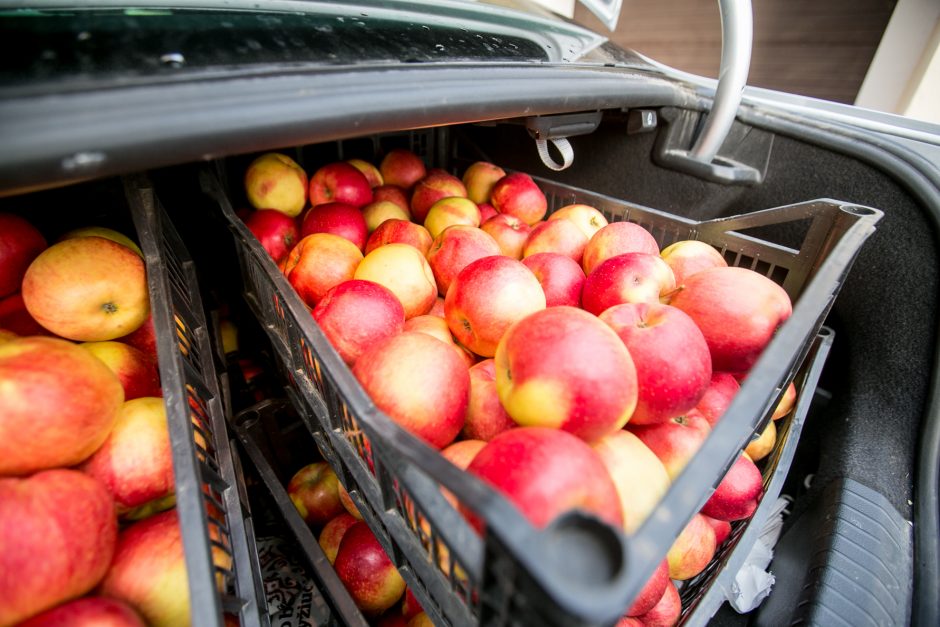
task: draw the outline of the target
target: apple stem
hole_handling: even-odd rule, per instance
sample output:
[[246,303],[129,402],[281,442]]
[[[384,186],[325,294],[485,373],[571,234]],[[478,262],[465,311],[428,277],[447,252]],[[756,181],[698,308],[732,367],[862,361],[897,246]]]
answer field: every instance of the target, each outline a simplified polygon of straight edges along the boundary
[[680,284],[674,289],[669,291],[664,294],[660,294],[659,298],[661,303],[667,304],[677,294],[685,289],[685,284]]

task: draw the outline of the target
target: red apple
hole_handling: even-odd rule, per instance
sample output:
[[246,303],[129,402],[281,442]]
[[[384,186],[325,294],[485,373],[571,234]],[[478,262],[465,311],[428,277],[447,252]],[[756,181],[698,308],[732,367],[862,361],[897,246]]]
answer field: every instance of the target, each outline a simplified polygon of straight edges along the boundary
[[740,388],[740,384],[733,375],[723,372],[713,372],[710,382],[704,394],[695,407],[707,421],[713,427],[728,408]]
[[372,281],[389,289],[400,301],[404,309],[406,319],[425,314],[430,310],[436,300],[438,289],[430,266],[418,249],[410,245],[401,243],[391,243],[376,248],[369,252],[356,270],[354,279]]
[[572,204],[560,208],[551,214],[547,220],[569,220],[575,224],[582,232],[586,237],[589,241],[597,231],[608,225],[608,221],[604,214],[595,208],[591,206],[583,204]]
[[29,265],[47,246],[47,242],[41,233],[28,221],[18,216],[7,213],[0,213],[0,298],[19,291],[23,277]]
[[680,533],[667,553],[667,558],[669,566],[669,578],[676,580],[688,580],[702,572],[714,556],[717,547],[714,530],[701,515],[696,514]]
[[644,627],[673,627],[678,624],[682,610],[681,599],[677,588],[674,583],[670,581],[665,588],[663,594],[658,602],[647,612],[636,617]]
[[287,486],[288,495],[302,518],[311,526],[320,527],[345,511],[338,494],[339,481],[336,474],[327,462],[322,461],[309,464],[294,473]]
[[250,164],[245,173],[244,184],[247,197],[251,205],[257,209],[271,209],[279,211],[291,217],[297,216],[305,207],[308,194],[308,180],[305,171],[291,158],[279,153],[268,153],[258,157]]
[[141,326],[136,330],[125,336],[118,338],[118,340],[139,350],[150,359],[156,363],[158,359],[156,343],[156,334],[153,322],[152,314],[150,314]]
[[507,174],[503,169],[489,162],[479,161],[470,165],[463,173],[462,181],[467,191],[467,196],[475,203],[484,203],[489,201],[492,189],[497,182]]
[[59,336],[78,341],[104,341],[114,339],[132,332],[141,326],[149,314],[149,300],[144,263],[140,256],[124,246],[102,237],[81,237],[60,242],[45,250],[30,265],[23,280],[22,295],[28,312],[43,326]]
[[467,364],[446,344],[424,333],[406,332],[377,344],[362,355],[353,368],[353,373],[378,408],[405,429],[434,447],[439,449],[452,442],[463,426],[469,395],[469,377]]
[[508,328],[517,321],[534,312],[545,308],[545,297],[540,284],[532,272],[519,261],[503,256],[491,256],[476,260],[461,270],[448,289],[445,299],[445,317],[451,331],[458,342],[480,356],[491,357],[495,355],[497,345]]
[[[123,601],[133,607],[151,627],[172,627],[190,624],[190,595],[180,527],[176,508],[150,516],[125,528],[119,534],[113,561],[99,588],[100,595]],[[212,559],[218,569],[231,568],[231,557],[219,546],[212,546]],[[221,575],[216,575],[217,586],[222,584]],[[219,537],[212,537],[216,542],[220,542]],[[210,531],[210,536],[218,535]]]
[[715,533],[716,539],[716,545],[720,546],[730,534],[732,529],[729,521],[721,520],[702,514],[703,518],[711,525]]
[[670,486],[671,480],[662,463],[650,449],[634,434],[626,430],[618,430],[598,440],[593,446],[606,466],[617,489],[623,515],[625,532],[629,534],[635,532],[659,503]]
[[749,457],[740,455],[725,475],[711,496],[702,508],[701,513],[716,519],[730,521],[740,520],[750,517],[756,509],[763,491],[763,479],[760,471]]
[[53,335],[50,331],[38,323],[29,313],[26,307],[21,294],[17,292],[4,298],[0,299],[0,329],[11,331],[20,336],[45,335]]
[[588,242],[588,239],[577,225],[569,220],[562,219],[545,221],[534,225],[524,246],[523,253],[524,258],[535,254],[550,252],[562,254],[580,264],[585,246]]
[[162,396],[157,365],[152,359],[136,348],[118,341],[90,342],[79,345],[106,364],[122,384],[125,401],[143,397],[155,397]]
[[516,424],[501,405],[496,386],[496,378],[495,363],[493,359],[486,359],[475,364],[469,369],[470,383],[469,401],[464,426],[461,433],[465,439],[488,441],[500,433],[516,426]]
[[312,315],[340,356],[348,365],[352,365],[362,353],[375,343],[403,331],[405,312],[402,304],[393,292],[378,283],[354,279],[340,284],[329,289],[313,310]]
[[603,463],[595,451],[580,439],[562,430],[536,427],[524,427],[506,431],[493,438],[477,454],[466,470],[490,484],[516,506],[533,526],[543,528],[559,515],[574,509],[580,509],[615,527],[622,527],[622,515],[615,487]]
[[373,189],[373,202],[390,202],[398,206],[408,214],[408,219],[410,219],[410,205],[408,196],[403,188],[399,186],[386,183]]
[[386,154],[379,166],[380,171],[386,184],[395,185],[408,191],[416,183],[426,175],[426,168],[423,160],[411,151],[404,149],[393,149]]
[[116,420],[124,398],[121,383],[105,364],[88,352],[64,340],[38,337],[13,339],[0,346],[0,405],[3,409],[0,424],[0,475],[26,474],[47,468],[70,466],[81,462],[93,453],[104,441]]
[[70,627],[147,627],[138,614],[128,605],[120,601],[103,597],[89,596],[65,603],[34,617],[19,625],[19,627],[60,627],[64,625]]
[[415,183],[411,194],[409,207],[414,220],[419,223],[424,223],[430,209],[433,204],[439,200],[449,197],[466,197],[466,190],[461,180],[443,170],[434,168],[428,171],[427,175]]
[[398,219],[392,218],[382,222],[369,237],[366,244],[365,253],[368,254],[380,246],[393,243],[406,244],[414,247],[421,253],[422,257],[426,256],[432,244],[433,239],[427,229],[420,225],[405,219]]
[[662,597],[667,587],[672,585],[669,579],[669,568],[668,561],[663,559],[626,612],[626,616],[639,616],[653,609]]
[[[466,439],[453,442],[441,450],[441,455],[458,468],[465,471],[469,465],[479,452],[487,443],[485,440]],[[447,488],[440,487],[444,496],[451,504],[455,508],[459,507],[459,501]],[[449,558],[449,551],[444,547],[439,547],[442,553],[446,551]],[[442,567],[446,570],[447,559],[442,560]]]
[[531,227],[521,220],[507,214],[496,214],[481,224],[480,228],[492,237],[498,244],[502,254],[515,259],[521,259],[523,255],[523,249],[531,231]]
[[364,174],[354,166],[346,162],[334,162],[321,167],[310,177],[309,186],[309,197],[311,206],[336,202],[348,204],[358,208],[372,201],[372,189]]
[[442,318],[445,316],[444,311],[444,299],[442,296],[438,296],[436,299],[434,304],[428,314]]
[[547,211],[547,200],[543,192],[528,174],[516,172],[508,174],[496,182],[491,191],[490,202],[498,212],[515,216],[528,224],[533,225],[543,219]]
[[599,265],[606,260],[622,254],[635,252],[655,255],[659,255],[660,251],[658,244],[653,236],[643,227],[631,222],[622,221],[608,224],[597,231],[591,238],[584,250],[582,261],[582,266],[588,276]]
[[377,167],[371,163],[362,159],[354,158],[347,160],[347,163],[355,167],[364,175],[371,188],[374,189],[384,184],[383,178]]
[[748,371],[773,336],[776,330],[792,313],[791,301],[785,290],[768,278],[750,269],[737,267],[717,267],[701,271],[687,278],[684,288],[673,296],[669,303],[688,313],[703,332],[710,349],[714,370],[739,373]]
[[675,289],[675,281],[670,269],[658,256],[646,253],[626,253],[606,260],[594,268],[587,276],[582,288],[581,302],[584,309],[596,315],[615,305],[626,303],[659,303],[661,296],[667,294]]
[[590,443],[623,427],[633,412],[637,397],[636,369],[624,344],[610,328],[593,315],[573,307],[554,307],[538,311],[520,320],[507,331],[498,345],[495,357],[497,387],[501,401],[508,414],[520,425],[552,427],[569,431]]
[[464,197],[445,197],[433,203],[428,210],[424,221],[424,225],[432,236],[436,238],[446,227],[458,224],[476,227],[480,226],[480,213],[476,204]]
[[79,469],[101,482],[113,497],[118,515],[128,519],[140,519],[173,505],[175,489],[171,445],[166,413],[163,398],[145,397],[126,402],[122,407],[117,421],[104,443]]
[[318,542],[324,553],[331,564],[335,562],[336,555],[341,541],[347,530],[360,519],[358,519],[346,511],[345,506],[342,512],[336,515],[324,525],[318,538]]
[[402,615],[407,621],[424,611],[416,597],[410,588],[407,586],[402,601]]
[[449,287],[460,271],[472,262],[481,258],[501,254],[499,244],[489,235],[479,228],[463,225],[455,225],[446,229],[435,238],[426,256],[433,273],[440,294],[446,296]]
[[305,213],[301,225],[300,232],[301,238],[316,233],[330,233],[341,236],[356,245],[360,250],[364,249],[368,234],[365,218],[360,210],[355,206],[341,202],[327,202],[312,207]]
[[664,421],[693,409],[708,389],[712,374],[710,354],[703,335],[691,318],[676,308],[658,303],[629,303],[612,306],[598,316],[617,333],[629,351],[636,367],[639,392],[636,410],[631,418],[631,424],[651,424]]
[[27,478],[0,477],[0,567],[0,624],[11,625],[51,608],[60,603],[83,595],[96,586],[107,570],[114,552],[117,533],[117,520],[111,498],[100,483],[75,470],[55,469],[39,472]]
[[579,264],[569,257],[558,253],[538,253],[525,257],[521,262],[535,274],[543,289],[548,307],[567,305],[575,307],[581,307],[581,294],[585,276]]
[[638,437],[662,462],[671,480],[675,480],[709,435],[710,428],[706,420],[694,409],[684,415],[678,416],[661,423],[646,425],[629,425],[628,429]]
[[406,221],[410,220],[410,214],[408,210],[391,201],[385,200],[375,201],[374,201],[362,207],[362,216],[365,222],[369,234],[373,233],[381,224],[387,220],[393,219]]
[[295,243],[300,239],[299,233],[295,219],[279,211],[267,209],[262,209],[251,213],[245,221],[245,225],[252,232],[269,255],[277,262],[287,255]]
[[338,235],[327,233],[315,233],[300,240],[284,260],[284,274],[302,300],[310,307],[315,307],[331,288],[353,278],[363,256],[357,245]]
[[682,240],[669,245],[661,251],[660,255],[673,271],[677,285],[683,285],[688,277],[707,268],[727,266],[727,262],[718,250],[704,242],[696,240]]
[[368,615],[376,615],[392,607],[404,595],[405,583],[394,564],[390,560],[377,539],[365,522],[357,522],[346,531],[339,546],[334,565],[337,575],[352,597],[357,607]]

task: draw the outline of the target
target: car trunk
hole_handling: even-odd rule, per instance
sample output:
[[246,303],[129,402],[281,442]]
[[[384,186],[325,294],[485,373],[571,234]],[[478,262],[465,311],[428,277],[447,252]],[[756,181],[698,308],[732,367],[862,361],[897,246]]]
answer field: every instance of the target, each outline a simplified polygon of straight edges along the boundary
[[[517,524],[500,499],[464,479],[369,410],[358,413],[358,388],[335,355],[273,283],[273,302],[258,286],[270,283],[233,215],[246,204],[240,180],[253,157],[273,149],[294,157],[309,173],[325,163],[357,157],[375,162],[392,147],[409,147],[432,165],[458,173],[476,159],[613,201],[695,224],[816,201],[868,215],[864,207],[884,212],[857,240],[829,286],[837,298],[814,305],[808,334],[777,348],[748,389],[757,405],[739,409],[742,441],[755,433],[793,374],[807,392],[765,470],[765,485],[793,499],[770,568],[776,579],[771,596],[758,609],[741,617],[719,603],[760,530],[740,523],[713,567],[682,589],[685,624],[780,624],[785,621],[830,622],[836,615],[852,625],[905,624],[936,612],[936,540],[917,536],[936,516],[936,458],[936,313],[938,305],[937,170],[898,140],[746,101],[720,154],[722,170],[691,169],[674,155],[688,149],[709,105],[709,92],[623,52],[599,45],[580,64],[497,62],[363,64],[311,69],[282,63],[183,74],[162,73],[123,84],[73,83],[61,91],[14,85],[0,106],[9,143],[0,156],[1,210],[26,216],[52,239],[72,228],[94,223],[137,234],[152,272],[168,279],[151,294],[162,294],[161,376],[179,388],[178,480],[212,485],[215,491],[178,504],[193,520],[187,554],[193,599],[210,599],[193,622],[218,623],[221,612],[239,615],[243,624],[263,624],[290,605],[271,591],[272,546],[291,558],[317,624],[364,623],[276,486],[318,449],[335,467],[430,616],[443,624],[609,623],[652,571],[669,540],[649,526],[646,545],[599,528],[595,520],[569,519],[540,534]],[[810,217],[744,225],[730,230],[757,243],[757,253],[799,249],[813,228]],[[226,594],[216,594],[206,550],[213,506],[220,509],[236,566],[226,572]],[[460,499],[492,512],[494,531],[483,542],[471,536],[437,492],[439,484],[466,487]],[[265,375],[250,385],[235,356],[221,354],[216,325],[221,314],[239,323],[241,353],[264,365]],[[682,487],[707,493],[733,459],[733,444],[713,444],[714,458],[697,460],[698,477],[686,477]],[[210,415],[211,464],[194,444],[184,398],[193,388]],[[562,172],[547,169],[532,138],[539,134],[569,140],[574,159]],[[839,233],[799,263],[814,277],[849,227],[831,223]],[[191,347],[184,354],[171,336],[183,318],[190,321]],[[688,518],[698,506],[681,501],[678,488],[665,512]],[[563,30],[552,42],[592,47]],[[767,271],[759,254],[743,259],[731,262]],[[191,381],[218,370],[222,385]],[[257,389],[280,397],[257,405]],[[574,113],[593,121],[572,131]],[[660,520],[665,529],[681,528],[685,520]],[[181,314],[189,305],[206,314]]]

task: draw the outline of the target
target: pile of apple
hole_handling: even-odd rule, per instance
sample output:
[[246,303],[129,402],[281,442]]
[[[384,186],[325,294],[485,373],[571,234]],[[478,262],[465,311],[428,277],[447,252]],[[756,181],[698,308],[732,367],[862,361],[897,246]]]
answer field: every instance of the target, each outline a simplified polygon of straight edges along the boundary
[[416,627],[432,624],[415,597],[371,530],[329,464],[323,461],[318,461],[306,465],[294,474],[285,488],[298,513],[317,535],[320,546],[356,605],[372,624],[383,626]]
[[[655,238],[641,226],[625,221],[610,223],[600,211],[583,203],[566,206],[547,216],[547,198],[530,175],[506,172],[492,163],[476,162],[459,177],[438,169],[427,169],[421,158],[405,149],[390,150],[377,166],[364,160],[328,163],[309,175],[289,157],[271,152],[256,159],[244,174],[246,196],[256,210],[243,218],[375,404],[402,427],[445,454],[456,441],[464,452],[451,460],[501,491],[538,528],[573,507],[582,509],[630,533],[640,526],[724,413],[744,377],[793,308],[786,292],[767,277],[745,268],[729,267],[716,249],[699,241],[679,241],[661,251]],[[670,580],[685,581],[703,571],[735,521],[751,516],[762,494],[762,475],[755,463],[774,447],[773,423],[737,460],[701,510],[680,534],[656,574],[624,617],[647,624],[669,624],[679,616],[678,594]],[[779,411],[784,414],[792,403],[792,388]],[[479,529],[480,523],[469,510],[465,515]]]
[[52,246],[32,224],[13,214],[0,214],[0,549],[0,625],[106,624],[111,625],[184,625],[189,623],[188,584],[176,511],[169,432],[160,385],[145,266],[138,246],[124,235],[110,229],[94,227],[66,233]]

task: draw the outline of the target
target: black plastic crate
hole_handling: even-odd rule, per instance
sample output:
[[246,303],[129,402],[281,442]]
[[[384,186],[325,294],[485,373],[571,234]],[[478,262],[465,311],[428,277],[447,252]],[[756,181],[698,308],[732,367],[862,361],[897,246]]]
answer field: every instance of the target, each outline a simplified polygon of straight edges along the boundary
[[[700,239],[720,249],[729,263],[761,271],[783,285],[794,300],[794,311],[755,365],[730,408],[643,526],[629,537],[577,512],[564,516],[544,530],[535,530],[507,501],[477,479],[460,471],[378,411],[327,341],[292,288],[235,213],[218,174],[205,171],[202,187],[219,205],[233,235],[242,268],[246,300],[267,331],[292,388],[294,399],[323,451],[430,616],[441,624],[610,624],[629,605],[688,520],[696,513],[749,440],[763,428],[788,383],[802,371],[820,328],[860,248],[882,215],[878,210],[830,200],[811,201],[702,223],[543,179],[536,179],[548,198],[550,212],[574,201],[592,205],[613,220],[629,220],[645,226],[663,246],[681,239]],[[804,231],[796,247],[771,242],[740,231],[800,223]],[[481,538],[440,494],[442,485],[485,521],[486,535]],[[434,155],[449,153],[431,146]]]
[[[226,423],[227,400],[221,392],[215,354],[204,312],[195,267],[183,243],[146,178],[136,177],[124,180],[125,192],[146,264],[148,284],[158,352],[160,374],[170,433],[176,489],[176,506],[181,527],[189,585],[192,625],[220,627],[227,623],[226,616],[235,617],[243,627],[268,624],[251,519],[239,469],[234,464]],[[225,557],[217,559],[212,549],[221,550]]]

